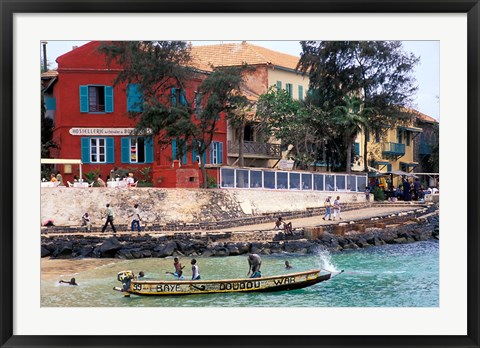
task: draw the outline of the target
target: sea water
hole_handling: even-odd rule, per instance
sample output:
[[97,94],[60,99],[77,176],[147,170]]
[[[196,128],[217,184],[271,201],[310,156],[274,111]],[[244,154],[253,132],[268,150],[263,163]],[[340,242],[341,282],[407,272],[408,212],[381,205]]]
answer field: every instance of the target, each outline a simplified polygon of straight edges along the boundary
[[[41,280],[41,307],[48,307],[439,307],[439,253],[437,240],[406,244],[390,245],[333,253],[320,249],[317,253],[308,255],[290,254],[282,254],[262,256],[262,275],[267,276],[284,274],[318,268],[334,273],[331,279],[303,289],[270,293],[239,293],[146,297],[133,295],[127,299],[121,293],[113,291],[113,287],[122,285],[116,280],[117,273],[123,270],[132,270],[136,275],[140,271],[144,271],[146,276],[145,280],[174,280],[167,272],[173,272],[173,258],[158,259],[154,258],[131,260],[116,260],[91,269],[82,267],[86,260],[68,260],[78,267],[79,271],[60,277]],[[196,258],[202,279],[222,279],[243,278],[247,276],[248,268],[247,255],[219,258]],[[190,258],[184,257],[180,260],[185,267],[184,272],[186,278],[191,277]],[[74,276],[79,286],[71,286],[57,283],[59,279],[69,279]],[[294,267],[289,270],[284,269],[286,259]],[[66,260],[55,260],[60,264]]]

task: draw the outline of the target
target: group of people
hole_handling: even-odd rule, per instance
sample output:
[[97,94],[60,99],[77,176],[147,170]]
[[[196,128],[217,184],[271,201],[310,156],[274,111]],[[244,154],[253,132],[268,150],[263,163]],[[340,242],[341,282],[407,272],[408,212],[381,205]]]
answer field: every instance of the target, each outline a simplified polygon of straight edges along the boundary
[[338,217],[340,221],[342,219],[341,215],[340,196],[337,196],[335,200],[333,201],[333,205],[331,200],[332,196],[328,195],[324,202],[325,212],[325,213],[322,219],[325,220],[328,216],[328,220],[332,220],[332,207],[333,209],[333,220],[336,220],[337,216]]
[[[140,221],[141,221],[140,210],[139,205],[135,203],[133,213],[130,215],[131,219],[131,231],[134,232],[135,230],[139,233],[142,231]],[[104,225],[102,229],[102,233],[106,231],[109,224],[112,229],[114,234],[116,233],[116,229],[114,223],[114,213],[112,208],[110,204],[106,204],[105,218],[106,220]],[[87,233],[91,231],[91,225],[92,227],[90,216],[87,211],[82,217],[82,224],[86,229]]]
[[[107,176],[107,177],[106,181],[104,181],[101,174],[99,174],[96,179],[97,186],[102,187],[107,187],[107,182],[112,181],[116,181],[116,179],[112,176]],[[126,187],[131,187],[135,186],[135,181],[133,172],[129,172],[127,177],[121,178],[117,178],[117,180],[121,180],[126,182]]]
[[[175,279],[179,279],[180,280],[184,279],[183,272],[183,270],[185,266],[182,266],[181,262],[180,262],[178,257],[174,257],[174,263],[173,263],[175,270],[174,272],[168,272],[167,270],[166,274],[170,274],[174,276]],[[201,279],[196,259],[192,259],[190,263],[191,263],[192,269],[192,276],[191,280],[199,280]]]
[[[64,186],[63,181],[62,175],[61,175],[59,171],[57,171],[55,175],[55,173],[51,173],[50,176],[50,182],[53,182],[58,183],[58,186]],[[47,180],[42,180],[45,181]]]

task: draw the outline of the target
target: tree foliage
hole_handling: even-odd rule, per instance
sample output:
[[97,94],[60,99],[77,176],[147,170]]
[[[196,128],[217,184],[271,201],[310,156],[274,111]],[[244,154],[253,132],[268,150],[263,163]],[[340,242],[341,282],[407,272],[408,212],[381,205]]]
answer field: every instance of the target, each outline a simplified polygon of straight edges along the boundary
[[[300,71],[309,76],[310,80],[310,89],[317,95],[316,105],[326,112],[330,112],[336,107],[342,105],[344,96],[356,96],[361,100],[363,109],[368,110],[365,114],[365,140],[369,131],[383,131],[388,127],[411,121],[411,115],[404,110],[411,104],[413,96],[417,88],[412,72],[419,59],[412,54],[408,54],[404,52],[400,41],[301,41],[302,52],[298,67]],[[364,141],[364,165],[367,172],[367,142]]]
[[[151,41],[129,42],[111,42],[103,45],[98,49],[106,55],[108,63],[116,62],[122,68],[114,83],[137,84],[143,98],[141,111],[128,113],[136,122],[136,132],[142,134],[148,129],[158,138],[159,144],[165,146],[171,143],[174,138],[178,140],[176,159],[180,159],[184,153],[193,147],[201,158],[210,146],[222,113],[230,114],[236,109],[246,103],[246,98],[241,95],[242,73],[245,67],[212,68],[211,73],[200,72],[191,67],[192,60],[188,43],[180,41]],[[184,92],[187,88],[192,88],[193,81],[197,81],[198,85],[193,98],[188,99]],[[207,182],[205,164],[201,160],[201,167],[206,188]],[[170,92],[172,88],[178,89],[181,94],[172,99]]]

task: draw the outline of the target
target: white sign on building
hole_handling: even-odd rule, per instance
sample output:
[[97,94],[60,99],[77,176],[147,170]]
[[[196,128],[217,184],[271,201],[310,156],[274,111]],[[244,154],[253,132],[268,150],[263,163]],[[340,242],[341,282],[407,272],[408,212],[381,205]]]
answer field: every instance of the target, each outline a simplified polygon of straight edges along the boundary
[[[72,128],[68,131],[71,135],[80,136],[117,136],[130,135],[134,135],[134,134],[135,128]],[[147,130],[141,134],[135,134],[136,135],[148,135],[152,134],[151,128]]]

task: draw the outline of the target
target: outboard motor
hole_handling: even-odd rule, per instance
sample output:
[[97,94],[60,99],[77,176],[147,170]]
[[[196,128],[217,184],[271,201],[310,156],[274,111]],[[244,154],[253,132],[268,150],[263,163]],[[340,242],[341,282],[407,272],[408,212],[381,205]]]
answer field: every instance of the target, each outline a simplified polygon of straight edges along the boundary
[[121,271],[123,272],[119,272],[116,279],[122,283],[122,291],[128,291],[130,288],[131,284],[131,280],[134,279],[134,275],[132,271]]

